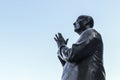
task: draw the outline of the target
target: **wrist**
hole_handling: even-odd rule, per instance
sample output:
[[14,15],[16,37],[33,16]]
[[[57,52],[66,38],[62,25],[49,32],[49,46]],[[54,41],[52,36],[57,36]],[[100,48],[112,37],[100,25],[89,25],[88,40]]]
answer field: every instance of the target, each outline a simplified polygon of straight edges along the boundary
[[66,46],[65,45],[61,45],[63,46],[60,46],[59,51],[60,49],[60,53],[62,53],[62,49]]

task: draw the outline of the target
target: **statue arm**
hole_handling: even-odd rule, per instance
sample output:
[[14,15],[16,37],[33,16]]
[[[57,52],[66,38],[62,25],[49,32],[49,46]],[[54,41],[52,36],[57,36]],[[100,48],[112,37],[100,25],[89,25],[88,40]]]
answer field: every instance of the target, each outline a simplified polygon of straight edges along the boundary
[[58,56],[59,61],[61,62],[62,66],[64,66],[66,62],[65,61],[61,59],[62,58]]
[[97,43],[95,39],[91,39],[93,40],[87,40],[79,44],[73,44],[70,57],[67,59],[70,61],[78,61],[83,59],[93,54],[95,50],[96,46],[97,48]]
[[61,55],[60,54],[60,48],[57,53],[58,54],[58,58],[62,65],[63,67],[65,65],[66,61],[63,60]]
[[72,48],[69,48],[66,46],[61,47],[60,52],[60,56],[62,60],[67,61],[74,62],[75,61],[76,62],[87,57],[88,56],[92,55],[95,48],[96,48],[97,44],[97,42],[96,38],[97,40],[96,36],[92,35],[91,37],[86,39],[83,41],[79,43],[74,44],[73,43]]

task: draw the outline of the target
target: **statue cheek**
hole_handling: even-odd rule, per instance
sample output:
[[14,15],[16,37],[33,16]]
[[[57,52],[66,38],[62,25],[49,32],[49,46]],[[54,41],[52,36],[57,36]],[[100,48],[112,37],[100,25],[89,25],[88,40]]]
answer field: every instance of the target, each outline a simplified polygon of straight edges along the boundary
[[75,26],[75,29],[79,29],[80,27],[79,23],[78,25],[77,23]]

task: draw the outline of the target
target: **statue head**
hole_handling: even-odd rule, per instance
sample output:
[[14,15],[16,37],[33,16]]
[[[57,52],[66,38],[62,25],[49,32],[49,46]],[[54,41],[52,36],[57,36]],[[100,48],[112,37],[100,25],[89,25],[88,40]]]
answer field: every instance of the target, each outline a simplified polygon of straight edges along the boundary
[[79,34],[88,28],[93,28],[94,22],[92,17],[90,16],[84,15],[82,15],[78,17],[76,21],[76,22],[73,23],[75,32],[79,33]]

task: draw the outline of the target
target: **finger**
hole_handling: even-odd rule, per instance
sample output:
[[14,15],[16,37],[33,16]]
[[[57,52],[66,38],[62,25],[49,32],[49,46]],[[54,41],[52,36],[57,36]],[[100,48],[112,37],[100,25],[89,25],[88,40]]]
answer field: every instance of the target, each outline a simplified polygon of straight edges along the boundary
[[66,39],[65,44],[67,45],[69,39]]
[[55,34],[57,40],[60,38],[56,35],[58,34]]
[[61,33],[58,33],[59,37],[63,37]]
[[61,33],[58,33],[60,39],[61,37],[64,41],[64,39]]
[[55,38],[54,39],[57,43],[58,40]]
[[62,36],[61,32],[60,34],[59,32],[58,35]]

